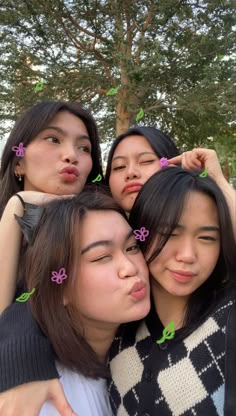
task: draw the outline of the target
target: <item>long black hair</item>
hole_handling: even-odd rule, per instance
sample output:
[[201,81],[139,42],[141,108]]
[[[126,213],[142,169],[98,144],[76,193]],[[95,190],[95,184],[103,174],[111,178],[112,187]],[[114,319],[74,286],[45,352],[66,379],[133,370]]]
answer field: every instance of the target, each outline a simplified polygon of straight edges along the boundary
[[25,112],[16,122],[6,143],[2,156],[0,174],[0,217],[6,204],[11,196],[23,189],[24,184],[17,179],[14,173],[16,165],[19,159],[12,150],[12,146],[17,146],[22,143],[26,146],[33,141],[36,136],[46,127],[57,113],[62,111],[66,111],[74,115],[83,121],[87,129],[92,148],[91,156],[93,164],[92,169],[87,179],[87,183],[91,182],[98,174],[102,174],[101,159],[98,133],[95,121],[89,111],[81,106],[78,102],[46,101],[37,104]]
[[149,236],[141,245],[142,251],[146,258],[148,266],[156,258],[163,248],[179,221],[183,211],[186,200],[191,192],[199,192],[209,196],[214,202],[218,211],[220,234],[220,254],[216,265],[213,271],[207,280],[191,295],[186,309],[185,320],[185,326],[188,326],[197,321],[202,320],[213,306],[223,291],[228,287],[235,287],[236,253],[236,244],[234,239],[233,228],[228,207],[223,194],[221,190],[211,177],[200,178],[198,171],[187,171],[178,167],[170,167],[154,174],[145,184],[139,194],[130,213],[130,224],[135,230],[144,227],[149,230]]
[[151,146],[153,150],[159,158],[165,157],[169,159],[178,155],[179,151],[174,142],[168,135],[162,132],[158,129],[153,127],[138,126],[134,126],[129,129],[124,133],[118,136],[113,142],[109,152],[105,177],[106,184],[109,184],[109,180],[111,171],[111,165],[114,153],[116,148],[121,141],[128,137],[135,135],[143,136]]

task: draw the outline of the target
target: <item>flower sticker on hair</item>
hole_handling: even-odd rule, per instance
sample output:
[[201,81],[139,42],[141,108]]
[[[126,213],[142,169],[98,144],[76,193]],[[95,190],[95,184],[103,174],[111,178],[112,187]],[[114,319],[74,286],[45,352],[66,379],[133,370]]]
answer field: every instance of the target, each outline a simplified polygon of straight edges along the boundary
[[208,167],[206,167],[204,171],[200,174],[199,173],[199,177],[204,178],[208,176]]
[[169,340],[174,338],[175,332],[175,326],[174,321],[172,321],[164,328],[161,339],[157,340],[156,342],[157,344],[161,344],[164,343],[165,340]]
[[31,292],[27,292],[23,293],[17,298],[16,299],[17,302],[26,302],[35,291],[35,288],[33,288]]
[[96,178],[93,180],[92,179],[92,183],[99,182],[103,179],[102,178],[101,174],[98,174]]
[[160,159],[160,165],[161,169],[168,167],[169,163],[167,158],[163,157]]
[[16,154],[17,157],[24,157],[25,152],[26,148],[24,146],[22,142],[18,144],[20,145],[18,146],[13,146],[12,149]]
[[63,280],[67,279],[67,277],[66,273],[65,268],[61,268],[58,272],[56,271],[52,271],[51,280],[51,281],[56,283],[58,284],[62,284],[63,282]]
[[141,229],[137,229],[133,231],[134,235],[136,240],[145,241],[149,234],[149,230],[148,230],[144,227],[139,228]]

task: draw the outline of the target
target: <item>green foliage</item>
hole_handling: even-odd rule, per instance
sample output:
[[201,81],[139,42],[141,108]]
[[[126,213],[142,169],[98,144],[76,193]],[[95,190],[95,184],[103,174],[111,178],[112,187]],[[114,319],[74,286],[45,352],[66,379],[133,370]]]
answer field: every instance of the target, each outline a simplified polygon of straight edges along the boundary
[[[206,138],[213,137],[213,146],[222,145],[226,149],[225,154],[231,161],[232,157],[231,147],[235,144],[236,123],[235,96],[236,74],[235,67],[235,9],[233,0],[86,0],[45,0],[41,2],[34,0],[3,0],[0,4],[0,75],[1,79],[0,96],[0,123],[5,120],[14,119],[24,109],[41,100],[54,99],[79,100],[90,108],[98,122],[103,140],[114,136],[119,120],[127,119],[129,125],[136,123],[135,119],[141,108],[144,114],[139,124],[154,124],[169,132],[177,141],[180,147],[191,148],[195,145],[209,143]],[[36,83],[44,80],[44,89],[35,92]]]

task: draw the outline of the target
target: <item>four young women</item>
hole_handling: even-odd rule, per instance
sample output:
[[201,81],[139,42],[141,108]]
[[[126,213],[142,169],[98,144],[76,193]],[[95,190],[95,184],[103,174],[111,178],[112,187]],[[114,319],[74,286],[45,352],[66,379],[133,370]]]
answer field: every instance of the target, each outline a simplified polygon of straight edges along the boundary
[[[115,199],[126,211],[130,211],[132,207],[133,203],[142,187],[143,187],[140,197],[146,188],[146,184],[143,188],[144,184],[150,176],[160,168],[159,160],[161,156],[162,157],[172,158],[172,162],[175,161],[175,163],[181,161],[181,157],[177,156],[177,158],[173,159],[174,156],[177,155],[177,149],[165,135],[162,137],[160,132],[155,129],[142,127],[143,128],[131,129],[126,134],[119,137],[113,146],[108,163],[107,173],[106,177],[109,182],[111,189],[111,191]],[[186,167],[204,167],[204,165],[208,166],[210,173],[212,172],[221,182],[222,178],[219,167],[215,161],[216,159],[210,151],[206,151],[203,149],[198,149],[198,153],[194,155],[188,151],[182,159]],[[179,225],[178,223],[174,222],[174,224],[172,223],[165,225],[164,229],[167,225],[167,229],[162,230],[160,234],[159,230],[155,227],[151,227],[153,235],[148,238],[147,242],[156,240],[156,244],[159,244],[161,242],[161,246],[159,245],[157,250],[150,246],[149,246],[148,250],[154,250],[154,253],[144,251],[145,257],[151,253],[153,259],[151,262],[149,258],[151,276],[152,274],[151,264],[157,262],[159,258],[167,247],[170,242],[169,238],[173,229]],[[177,328],[183,326],[185,327],[186,322],[184,317],[188,302],[188,295],[195,292],[196,287],[188,289],[189,293],[184,296],[183,302],[177,302],[175,294],[174,297],[175,301],[174,302],[171,308],[173,315],[173,319]],[[119,372],[116,373],[117,368],[116,365],[114,367],[115,359],[114,351],[113,353],[114,357],[111,362],[112,377],[114,381],[114,385],[111,390],[113,393],[118,390],[120,399],[117,401],[113,397],[114,403],[114,408],[119,409],[120,403],[118,401],[121,400],[122,405],[122,409],[126,408],[126,410],[118,410],[121,415],[128,411],[123,402],[124,390],[123,386],[116,383],[116,381],[120,376]],[[52,367],[50,363],[51,355],[47,362],[46,354],[42,359],[42,363],[40,363],[45,370],[44,374],[39,375],[34,373],[29,376],[29,373],[24,375],[26,379],[21,379],[21,382],[28,381],[35,379],[46,379],[55,376],[56,372],[51,371]],[[176,210],[176,218],[180,219],[180,225],[185,229],[187,221],[185,220],[186,214],[188,218],[188,216],[191,209],[195,202],[193,202],[189,209],[189,206],[185,207],[185,203],[186,203],[184,194],[183,192],[182,199],[180,205],[182,208],[182,212],[180,207],[178,213]],[[158,198],[156,198],[153,205],[155,208],[155,219],[156,217],[156,213],[159,212],[159,205],[161,202],[161,200],[166,201],[167,206],[169,206],[168,195],[165,191],[165,189],[163,186],[161,193],[158,194]],[[205,280],[211,276],[212,272],[211,268],[216,266],[218,260],[217,251],[215,257],[212,261],[211,267],[208,268],[208,263],[203,263],[202,268],[205,274]],[[204,318],[210,310],[207,309],[203,314],[203,318],[200,312],[199,316],[196,310],[196,328],[202,323]],[[167,316],[165,320],[165,315],[167,312],[164,313],[164,317],[159,315],[160,310],[156,308],[156,304],[154,299],[154,308],[159,317],[159,318],[162,323],[162,327],[168,321]],[[184,273],[178,273],[186,270],[176,269],[173,273],[179,274],[182,280],[183,286],[189,286],[183,283],[188,283],[188,279],[183,277]],[[10,378],[8,375],[6,383],[7,383],[7,387],[13,386],[20,383],[15,381],[16,377],[14,374],[10,382],[9,380]],[[149,204],[145,205],[144,200],[143,205],[144,220],[145,220],[145,215],[148,215],[148,212],[152,213],[153,216],[153,208],[151,211]],[[50,145],[52,143],[60,146],[63,141],[61,136],[61,141],[56,138],[56,144],[54,139],[47,137],[46,141],[49,141]],[[202,220],[202,224],[199,228],[209,227],[207,214]],[[133,379],[130,375],[130,383],[129,381],[129,377],[124,377],[124,373],[123,375],[124,384],[125,382],[129,387],[133,383]],[[159,178],[157,184],[159,183],[159,179],[161,179],[161,184],[168,172],[163,172],[157,177]],[[231,259],[224,270],[224,277],[227,270],[231,272]],[[174,177],[173,181],[176,186],[175,174],[177,176],[177,171],[170,168],[171,173]],[[217,227],[214,224],[213,228],[218,228],[218,237],[221,236],[222,230],[218,223]],[[230,194],[229,202],[230,204],[230,197],[232,201],[233,199],[232,193],[227,186],[227,198]],[[159,241],[158,235],[162,234],[168,237],[165,242],[162,241],[164,237]],[[218,207],[218,201],[216,204],[215,210],[217,213],[216,218],[218,214],[219,215],[218,211],[220,208],[220,204]],[[72,164],[72,158],[66,157],[66,163]],[[158,292],[158,298],[160,298],[161,303],[161,293],[168,292],[168,290]],[[137,228],[141,227],[146,224],[145,222],[137,224]],[[143,378],[142,377],[142,370],[138,367],[139,377]],[[155,298],[156,285],[152,285],[154,292],[153,298]],[[211,197],[214,202],[214,195],[215,190],[213,189]],[[227,216],[227,209],[223,204],[223,210]],[[172,207],[175,213],[175,204],[172,199]],[[163,220],[160,213],[160,223],[163,227]],[[205,234],[203,240],[200,236],[200,239],[196,238],[196,240],[202,242],[202,240],[205,241]],[[67,174],[68,174],[66,183],[72,173],[68,171]],[[199,193],[203,193],[203,197],[208,192],[202,192],[202,189],[200,189]],[[188,241],[190,248],[192,243],[190,237]],[[171,405],[167,400],[167,409],[170,408]],[[156,316],[155,319],[151,319],[154,323],[154,327],[156,324]],[[221,245],[218,249],[218,255],[222,249]],[[233,242],[230,238],[230,246],[233,247]],[[127,355],[121,353],[121,358],[123,357],[127,357]],[[160,148],[160,149],[155,148],[157,142]],[[11,272],[13,277],[16,272],[16,267],[15,271]],[[37,191],[39,190],[42,191],[43,189],[32,188]],[[59,194],[58,192],[51,190],[50,192]],[[68,192],[62,192],[67,194],[73,193],[72,191]],[[121,361],[119,363],[120,368],[125,368],[120,363]],[[27,160],[27,151],[25,154],[25,160]],[[131,213],[131,220],[135,217]],[[184,216],[183,225],[182,222],[182,214]],[[18,374],[22,373],[18,367]],[[209,246],[206,246],[206,253],[209,248]],[[126,359],[124,358],[124,364],[127,363]],[[127,352],[126,346],[124,350],[126,354]],[[206,209],[206,214],[209,213],[209,208],[208,211]],[[154,221],[154,218],[152,217],[150,221]],[[208,180],[204,182],[208,183],[209,178],[206,179]],[[37,356],[35,360],[37,366]],[[184,246],[188,247],[187,242]],[[165,295],[163,299],[167,296],[169,300],[168,295]],[[126,340],[125,335],[122,339]],[[23,195],[25,196],[27,193],[26,191]],[[194,223],[191,228],[194,229]],[[206,241],[210,235],[207,235]],[[153,403],[150,402],[150,405],[153,406]],[[28,152],[29,157],[32,155]],[[11,211],[11,215],[14,212],[16,211]],[[24,157],[21,161],[24,162]],[[32,147],[34,143],[32,140]],[[16,200],[18,198],[12,197]],[[206,222],[207,226],[203,224]],[[189,230],[188,228],[187,233],[188,235]],[[173,218],[173,215],[169,218]],[[162,253],[161,251],[162,247],[163,248]],[[189,281],[193,281],[190,278]],[[174,307],[176,302],[176,308]],[[134,348],[132,352],[134,354]],[[126,413],[129,414],[134,414],[132,413]],[[129,144],[126,146],[127,142]],[[19,173],[16,171],[17,175]],[[169,179],[172,177],[170,175]],[[194,232],[191,230],[192,234]],[[216,261],[214,265],[214,260]],[[200,269],[199,273],[202,271]],[[182,299],[182,294],[180,296]],[[193,330],[191,329],[189,333]],[[203,178],[200,179],[203,181]],[[187,211],[187,214],[184,212]],[[120,359],[118,354],[119,361]],[[150,198],[152,194],[151,192]],[[230,253],[229,251],[227,255]],[[127,394],[129,390],[128,388]],[[34,193],[37,194],[38,192]],[[230,228],[230,221],[229,226]],[[30,170],[27,171],[30,172]],[[204,208],[204,202],[203,205]],[[160,208],[161,211],[161,205]],[[138,217],[138,215],[135,216]],[[18,242],[19,245],[19,239]],[[159,256],[156,255],[159,254]],[[217,299],[218,302],[218,296]],[[9,305],[9,299],[8,302]],[[162,306],[161,309],[162,312]],[[6,320],[7,323],[7,317]]]

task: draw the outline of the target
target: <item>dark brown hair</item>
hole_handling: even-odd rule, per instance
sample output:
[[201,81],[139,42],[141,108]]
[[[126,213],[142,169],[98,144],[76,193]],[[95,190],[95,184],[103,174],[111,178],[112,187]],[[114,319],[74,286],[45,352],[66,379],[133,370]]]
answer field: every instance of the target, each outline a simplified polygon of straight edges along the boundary
[[[25,273],[27,284],[27,291],[35,288],[35,292],[30,298],[33,314],[44,333],[49,339],[60,362],[68,368],[75,370],[88,377],[100,377],[108,375],[108,370],[98,359],[95,353],[81,333],[79,322],[78,310],[73,306],[76,269],[78,258],[78,243],[80,236],[80,226],[89,211],[100,210],[112,210],[119,213],[126,218],[124,212],[111,198],[100,191],[87,190],[72,198],[62,199],[51,202],[45,207],[45,211],[35,232],[35,240],[32,246],[28,248],[25,259]],[[57,284],[51,281],[52,271],[58,271],[64,267],[68,278],[61,284]],[[70,300],[70,305],[64,306],[63,301],[65,294]]]
[[98,133],[95,121],[89,111],[85,109],[77,102],[47,101],[37,104],[28,110],[17,120],[5,145],[1,160],[0,179],[0,216],[1,216],[6,204],[12,195],[24,189],[24,182],[18,180],[14,173],[16,165],[19,159],[12,150],[12,146],[17,146],[22,143],[26,146],[33,141],[38,134],[47,126],[55,115],[59,112],[66,111],[74,115],[82,120],[86,127],[88,132],[92,147],[91,155],[93,164],[92,169],[87,179],[87,183],[91,182],[98,174],[102,174],[101,159]]

